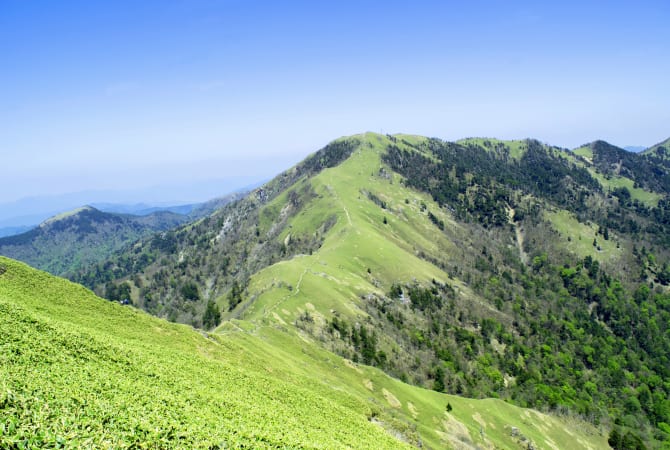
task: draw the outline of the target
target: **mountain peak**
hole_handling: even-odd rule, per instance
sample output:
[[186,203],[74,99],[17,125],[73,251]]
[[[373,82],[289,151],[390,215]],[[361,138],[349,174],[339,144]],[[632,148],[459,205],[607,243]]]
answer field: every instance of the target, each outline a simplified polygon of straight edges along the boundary
[[80,215],[87,213],[95,213],[106,214],[91,206],[86,205],[69,211],[67,211],[59,214],[49,218],[42,222],[39,226],[42,227],[48,226],[60,221]]
[[588,145],[595,150],[602,149],[613,149],[622,151],[626,151],[624,149],[610,143],[604,140],[599,139],[594,141],[589,144]]
[[168,212],[154,213],[144,216],[134,216],[103,212],[91,206],[87,205],[57,215],[46,220],[37,227],[23,233],[8,237],[0,238],[0,254],[22,260],[32,265],[56,274],[66,274],[82,266],[95,263],[104,259],[127,244],[155,232],[173,228],[188,219],[184,216]]

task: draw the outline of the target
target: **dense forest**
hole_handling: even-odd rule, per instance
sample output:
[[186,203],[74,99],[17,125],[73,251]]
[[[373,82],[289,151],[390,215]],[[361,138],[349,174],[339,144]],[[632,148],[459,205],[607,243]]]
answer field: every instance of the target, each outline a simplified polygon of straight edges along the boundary
[[[668,167],[654,165],[650,158],[630,153],[598,140],[593,146],[595,168],[606,174],[616,165],[619,175],[626,175],[638,185],[667,195],[653,208],[632,199],[625,186],[606,194],[589,172],[560,153],[535,141],[526,141],[525,153],[515,161],[502,149],[460,145],[431,139],[417,151],[405,150],[391,144],[384,159],[393,169],[404,175],[407,185],[429,192],[440,205],[452,209],[461,220],[475,222],[486,228],[497,227],[502,235],[512,222],[506,211],[516,209],[511,227],[539,228],[538,207],[563,209],[599,226],[592,245],[616,232],[618,241],[631,244],[634,268],[606,267],[590,255],[582,259],[537,240],[524,248],[532,256],[530,268],[504,257],[504,248],[491,252],[484,246],[471,267],[454,267],[461,278],[469,279],[476,292],[512,322],[502,322],[489,312],[461,304],[448,286],[394,286],[387,298],[409,297],[407,306],[388,300],[375,302],[370,309],[384,327],[397,327],[409,355],[423,350],[431,362],[421,359],[423,377],[432,378],[436,388],[471,396],[503,396],[523,405],[574,412],[594,422],[608,416],[614,419],[614,448],[638,448],[639,430],[645,430],[644,440],[667,440],[670,429],[670,333],[670,273],[667,262],[668,238]],[[655,245],[662,256],[662,264],[649,248]],[[407,317],[416,317],[427,326],[420,328]],[[382,364],[391,365],[395,358],[385,358]],[[511,376],[516,381],[510,385],[505,381]]]

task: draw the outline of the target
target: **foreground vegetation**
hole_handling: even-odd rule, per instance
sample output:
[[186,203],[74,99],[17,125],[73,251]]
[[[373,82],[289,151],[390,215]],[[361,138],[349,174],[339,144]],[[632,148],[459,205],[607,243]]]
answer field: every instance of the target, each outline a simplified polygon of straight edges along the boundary
[[83,288],[3,259],[5,271],[0,281],[2,385],[0,433],[0,447],[51,446],[170,447],[315,447],[336,448],[346,446],[376,447],[378,443],[386,447],[402,445],[367,419],[372,413],[368,405],[346,394],[336,395],[318,380],[290,379],[271,375],[271,367],[244,352],[240,345],[218,337],[203,335],[184,326],[172,325],[134,310],[99,300]]
[[593,429],[580,423],[568,423],[494,400],[474,401],[412,387],[392,379],[375,369],[357,365],[320,349],[317,344],[282,327],[265,327],[241,321],[230,321],[217,333],[208,334],[157,319],[134,309],[99,299],[82,287],[0,257],[0,448],[77,448],[81,447],[144,448],[398,448],[413,446],[436,448],[466,445],[524,448],[531,442],[538,448],[563,448],[571,442],[586,448],[605,448],[605,439]]

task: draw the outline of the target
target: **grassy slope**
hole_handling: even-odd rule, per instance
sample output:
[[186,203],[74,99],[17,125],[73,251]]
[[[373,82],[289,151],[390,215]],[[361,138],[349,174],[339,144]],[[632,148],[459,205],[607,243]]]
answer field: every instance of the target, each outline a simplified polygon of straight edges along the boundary
[[593,151],[590,145],[585,145],[580,147],[573,150],[572,149],[573,153],[586,159],[589,161],[591,161],[593,157]]
[[[432,449],[475,445],[502,448],[525,448],[511,432],[513,426],[539,448],[607,448],[605,438],[584,424],[570,423],[496,400],[470,400],[406,385],[373,368],[357,365],[321,349],[319,344],[291,325],[299,313],[308,311],[320,321],[335,309],[352,319],[364,320],[360,295],[384,291],[393,280],[446,280],[448,275],[414,255],[418,250],[430,254],[461,251],[431,224],[421,204],[445,221],[452,237],[464,232],[426,196],[402,187],[398,176],[380,172],[383,137],[366,136],[372,148],[358,151],[341,166],[324,171],[310,181],[318,195],[302,213],[292,219],[290,233],[309,231],[334,212],[338,218],[318,252],[275,264],[254,276],[248,289],[259,297],[245,312],[245,319],[228,321],[208,337],[187,327],[161,321],[133,309],[102,301],[81,287],[3,258],[0,263],[10,269],[0,277],[0,445],[31,438],[35,443],[65,441],[74,446],[122,446],[146,444],[160,448],[213,446],[351,448],[399,448],[405,445],[394,437]],[[361,188],[383,197],[388,209],[382,209],[361,192]],[[469,296],[467,288],[450,279]],[[447,402],[454,408],[450,414],[445,409]]]
[[[512,425],[541,448],[566,448],[577,443],[584,448],[606,448],[603,438],[533,411],[520,409],[496,400],[469,400],[412,387],[392,379],[376,369],[355,365],[323,350],[309,340],[277,327],[252,327],[249,322],[229,321],[218,334],[204,335],[188,327],[162,321],[136,310],[101,300],[82,287],[1,257],[0,262],[7,271],[0,278],[0,447],[10,447],[21,442],[35,446],[66,444],[71,447],[95,447],[206,448],[211,446],[257,448],[401,448],[406,445],[394,435],[415,443],[419,437],[426,446],[443,448],[463,442],[476,442],[506,448],[518,448],[518,439],[511,436]],[[444,412],[447,401],[454,407],[452,413]]]
[[235,333],[231,336],[204,336],[192,329],[153,318],[144,313],[99,299],[82,287],[37,271],[17,262],[0,257],[0,263],[8,269],[0,278],[0,445],[4,449],[21,440],[31,440],[32,445],[45,445],[63,441],[72,447],[87,446],[127,447],[134,444],[162,448],[208,447],[212,445],[253,447],[390,448],[404,446],[377,425],[367,420],[372,412],[368,400],[327,386],[321,379],[274,355],[275,349],[263,339]]
[[[330,230],[321,249],[313,255],[304,255],[274,265],[260,272],[252,278],[249,291],[260,295],[246,313],[245,317],[254,320],[267,316],[279,307],[291,312],[285,318],[292,322],[307,302],[317,304],[325,312],[341,304],[350,305],[349,315],[362,313],[355,305],[361,295],[378,291],[374,284],[375,278],[387,286],[391,280],[411,280],[414,276],[425,282],[434,278],[443,282],[447,277],[442,271],[415,256],[415,249],[408,246],[407,242],[412,242],[431,253],[453,250],[453,245],[445,240],[435,239],[435,227],[417,213],[421,202],[433,204],[428,197],[400,186],[398,175],[393,182],[379,175],[381,147],[375,136],[367,142],[377,142],[372,150],[359,150],[340,166],[325,170],[310,181],[319,197],[291,222],[291,233],[315,229],[330,214],[335,213],[338,218],[337,224]],[[386,211],[376,205],[360,191],[366,190],[380,196],[387,204]],[[279,196],[275,201],[280,204],[285,200]],[[382,223],[386,216],[388,224]],[[439,212],[435,205],[432,210]]]
[[[460,252],[457,246],[436,229],[421,208],[422,203],[445,222],[454,236],[464,232],[427,196],[402,187],[400,176],[379,170],[383,165],[380,158],[386,138],[376,135],[367,135],[363,146],[340,166],[325,170],[310,181],[318,196],[291,223],[291,234],[317,229],[324,218],[333,213],[337,215],[337,223],[327,234],[323,245],[315,254],[298,256],[266,268],[252,278],[248,290],[254,301],[244,312],[244,319],[269,327],[277,326],[297,334],[292,325],[301,313],[309,312],[318,323],[332,316],[335,311],[353,321],[365,321],[365,314],[361,307],[364,296],[373,293],[383,294],[394,281],[408,281],[416,278],[423,282],[448,280],[448,275],[415,255],[418,250],[432,256],[442,252]],[[447,440],[456,446],[458,440],[483,443],[491,439],[499,446],[514,448],[517,442],[509,434],[510,426],[517,426],[541,448],[569,448],[577,439],[566,431],[567,426],[552,418],[516,408],[496,400],[477,401],[442,395],[408,386],[391,379],[373,369],[359,368],[360,373],[342,372],[355,377],[342,388],[349,390],[356,387],[365,396],[366,380],[370,380],[375,401],[396,411],[400,421],[416,425],[424,442],[433,447],[442,447]],[[582,436],[582,447],[607,448],[605,440],[597,436]],[[363,190],[374,193],[386,203],[386,209],[382,209],[363,194]],[[276,211],[285,200],[281,197],[266,207]],[[451,415],[444,415],[444,406],[448,400],[455,408]],[[399,403],[389,402],[384,395],[384,389],[395,397]],[[468,290],[456,280],[448,281],[462,289],[467,296]],[[282,345],[291,348],[291,342]]]
[[626,187],[631,194],[631,198],[637,200],[650,207],[654,207],[658,205],[659,200],[663,198],[663,195],[640,188],[634,186],[634,181],[628,178],[621,176],[612,176],[608,178],[599,173],[598,173],[591,169],[588,169],[591,173],[608,192],[618,188]]
[[[618,248],[613,235],[608,241],[601,236],[597,234],[598,227],[594,224],[584,224],[578,221],[575,216],[564,210],[557,211],[546,211],[544,214],[545,218],[550,221],[552,225],[559,234],[560,245],[581,258],[590,256],[597,260],[604,261],[609,261],[620,257],[623,251],[622,249]],[[597,242],[597,246],[593,245],[594,237]]]

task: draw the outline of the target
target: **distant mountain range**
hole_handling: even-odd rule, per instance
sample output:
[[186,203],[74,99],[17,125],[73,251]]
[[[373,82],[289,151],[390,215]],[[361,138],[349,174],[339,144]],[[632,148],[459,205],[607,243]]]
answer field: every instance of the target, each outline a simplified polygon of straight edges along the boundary
[[[261,184],[257,177],[234,177],[229,179],[204,181],[187,185],[173,185],[125,191],[108,190],[75,192],[66,194],[35,196],[9,202],[0,203],[0,236],[13,234],[16,227],[33,227],[52,216],[86,205],[91,205],[102,211],[143,215],[152,212],[163,210],[184,214],[188,214],[187,210],[194,208],[202,202],[187,199],[210,199],[234,192],[246,192]],[[139,202],[135,199],[144,199]]]
[[103,212],[90,206],[86,206],[48,219],[35,228],[21,234],[0,238],[0,254],[27,262],[33,266],[57,274],[66,274],[83,267],[103,260],[129,243],[156,231],[167,230],[187,221],[189,217],[170,212],[162,211],[143,216],[124,215]]
[[147,215],[159,211],[165,211],[183,215],[187,215],[193,211],[199,204],[190,204],[171,206],[155,206],[144,203],[132,204],[97,203],[93,203],[90,205],[104,212],[123,214],[129,214],[141,216]]
[[[103,212],[144,216],[159,212],[170,212],[180,215],[186,216],[191,219],[199,218],[212,212],[233,199],[246,193],[249,189],[244,188],[228,195],[212,199],[204,202],[178,205],[153,205],[145,203],[127,204],[118,203],[96,202],[90,203],[90,206]],[[57,205],[62,204],[58,201],[44,203],[43,199],[33,199],[15,203],[19,204],[27,203],[20,208],[42,209],[42,212],[29,215],[10,217],[0,221],[0,238],[22,233],[37,227],[39,223],[49,218],[77,208],[71,207],[64,210],[53,210]],[[6,217],[11,214],[12,207],[2,213]],[[64,204],[71,204],[71,200],[66,200]]]
[[20,234],[29,230],[35,227],[36,226],[8,226],[10,227],[6,227],[0,228],[0,238],[13,235]]
[[181,224],[193,221],[205,216],[244,195],[244,193],[237,193],[198,204],[161,208],[144,205],[98,205],[104,208],[118,212],[105,211],[91,206],[87,206],[53,216],[36,227],[15,235],[0,237],[0,254],[26,262],[33,266],[58,275],[65,275],[104,260],[125,246],[141,238],[156,232],[169,230]]
[[[152,206],[145,204],[139,204],[129,205],[105,203],[94,203],[89,206],[103,212],[141,216],[145,216],[157,212],[171,212],[176,214],[186,216],[199,206],[195,204],[162,207],[158,206]],[[39,218],[39,221],[32,225],[21,225],[0,227],[0,238],[7,237],[23,233],[38,227],[42,221],[47,220],[51,217],[66,213],[71,210],[52,212],[45,218],[42,217],[47,213],[40,213],[28,216],[14,217],[6,220],[5,223],[30,223]]]

